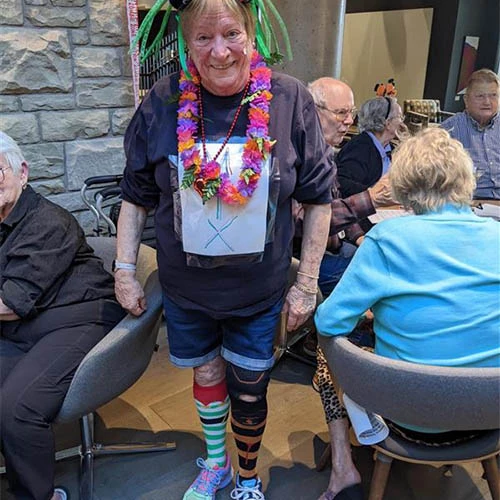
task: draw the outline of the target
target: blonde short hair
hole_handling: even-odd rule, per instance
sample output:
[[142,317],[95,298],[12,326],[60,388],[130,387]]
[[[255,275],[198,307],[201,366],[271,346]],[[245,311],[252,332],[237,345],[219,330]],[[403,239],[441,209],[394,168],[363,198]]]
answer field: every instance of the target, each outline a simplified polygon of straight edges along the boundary
[[468,94],[470,90],[477,84],[482,83],[496,83],[498,89],[500,89],[500,79],[496,73],[489,69],[483,68],[472,73],[467,82],[466,94]]
[[434,127],[425,129],[401,143],[394,153],[390,171],[390,182],[393,196],[408,209],[412,209],[416,214],[420,214],[440,209],[444,205],[449,203],[459,206],[466,206],[470,204],[475,186],[475,180],[473,170],[473,162],[461,143],[453,138],[443,129]]
[[246,33],[250,40],[254,41],[256,33],[256,20],[251,9],[250,4],[243,4],[237,0],[192,0],[186,8],[180,12],[180,20],[182,31],[187,40],[188,37],[190,25],[194,19],[204,15],[212,11],[216,8],[220,6],[242,22],[245,28]]

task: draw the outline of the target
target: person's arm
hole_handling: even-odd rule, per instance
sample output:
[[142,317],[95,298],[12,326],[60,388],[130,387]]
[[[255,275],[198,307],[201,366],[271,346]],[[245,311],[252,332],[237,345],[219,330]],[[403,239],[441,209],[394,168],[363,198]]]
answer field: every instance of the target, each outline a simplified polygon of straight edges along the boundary
[[367,189],[367,192],[370,198],[375,209],[380,207],[384,207],[398,204],[398,202],[392,198],[392,194],[390,186],[389,178],[389,174],[386,174],[377,181],[377,183],[370,188]]
[[[116,261],[132,264],[136,264],[142,234],[146,219],[147,213],[146,208],[138,206],[124,200],[121,206],[117,229],[117,246]],[[137,280],[135,271],[126,269],[117,269],[115,272],[115,290],[116,298],[123,308],[132,314],[138,316],[144,312],[147,306],[143,289],[141,285]]]
[[331,211],[330,203],[317,205],[303,204],[304,214],[301,256],[296,282],[290,289],[287,295],[283,312],[287,313],[287,331],[293,331],[306,321],[313,312],[316,304],[317,285],[320,264],[326,247]]
[[23,223],[11,243],[7,256],[7,260],[2,270],[2,283],[0,289],[0,298],[6,315],[2,320],[17,319],[9,315],[13,313],[20,318],[24,318],[36,314],[38,306],[47,294],[55,293],[55,289],[63,281],[66,274],[71,267],[80,247],[84,242],[84,235],[76,220],[67,211],[54,209],[42,202],[26,215]]
[[12,321],[20,319],[20,317],[11,309],[5,305],[1,298],[0,299],[0,321]]
[[351,225],[375,213],[375,207],[368,191],[364,191],[345,198],[340,198],[332,200],[332,216],[330,226],[330,236],[331,236],[347,228]]
[[376,212],[376,208],[398,204],[392,197],[388,175],[386,174],[371,188],[343,199],[335,199],[332,203],[332,218],[330,226],[330,236],[345,229],[346,239],[354,243],[359,246],[363,240],[365,232],[357,223],[358,220],[364,219]]
[[354,224],[350,226],[345,230],[345,239],[359,247],[364,238],[365,232],[359,224]]
[[328,298],[319,306],[315,315],[315,322],[319,333],[323,335],[348,335],[353,329],[362,315],[379,301],[388,295],[388,289],[391,285],[391,276],[387,260],[378,243],[368,236],[356,252],[350,264],[341,279]]

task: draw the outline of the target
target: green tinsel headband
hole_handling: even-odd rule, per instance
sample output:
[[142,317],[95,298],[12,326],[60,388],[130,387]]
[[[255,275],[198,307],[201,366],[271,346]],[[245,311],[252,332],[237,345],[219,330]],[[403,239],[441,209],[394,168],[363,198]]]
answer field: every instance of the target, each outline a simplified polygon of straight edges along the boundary
[[[256,20],[256,46],[258,51],[270,65],[281,61],[283,57],[280,51],[278,40],[274,32],[270,16],[271,14],[279,26],[285,44],[287,59],[292,60],[293,56],[286,26],[278,11],[271,0],[238,0],[244,4],[250,4],[251,11]],[[140,62],[142,63],[153,53],[158,49],[164,36],[168,21],[173,7],[180,11],[188,6],[191,0],[157,0],[142,22],[136,35],[132,42],[130,51],[132,52],[140,41]],[[177,16],[179,56],[181,66],[185,73],[189,75],[186,58],[185,42],[178,17]],[[164,14],[160,29],[153,41],[148,46],[149,36],[154,20],[162,8],[168,1],[168,4]]]

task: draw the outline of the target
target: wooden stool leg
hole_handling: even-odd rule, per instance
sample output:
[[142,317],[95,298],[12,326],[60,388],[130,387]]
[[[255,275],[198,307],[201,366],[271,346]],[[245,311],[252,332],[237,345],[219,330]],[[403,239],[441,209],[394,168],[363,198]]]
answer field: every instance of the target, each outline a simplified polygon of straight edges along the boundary
[[375,465],[370,487],[369,500],[382,500],[383,498],[392,463],[392,458],[386,456],[381,453],[377,452],[375,454]]
[[496,456],[482,461],[481,463],[483,467],[490,491],[493,500],[500,500],[500,477],[498,468],[496,459],[497,460]]
[[328,465],[331,461],[331,454],[332,456],[331,445],[329,441],[322,455],[321,456],[316,468],[317,471],[320,472],[324,470]]

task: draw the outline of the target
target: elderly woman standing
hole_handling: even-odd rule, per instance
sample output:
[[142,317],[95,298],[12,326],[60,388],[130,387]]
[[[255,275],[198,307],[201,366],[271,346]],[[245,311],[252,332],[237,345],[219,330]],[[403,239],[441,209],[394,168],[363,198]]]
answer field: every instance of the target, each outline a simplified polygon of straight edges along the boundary
[[340,151],[336,158],[340,188],[343,198],[366,190],[374,185],[390,169],[392,147],[390,142],[397,137],[398,132],[403,122],[403,117],[401,108],[394,97],[377,97],[364,102],[359,111],[359,128],[361,133],[353,138]]
[[[180,25],[191,58],[180,73],[160,80],[142,102],[129,127],[125,140],[127,162],[122,185],[123,203],[118,224],[116,291],[121,304],[135,315],[144,311],[143,294],[133,272],[146,210],[155,206],[160,280],[163,286],[170,355],[174,365],[194,368],[194,398],[207,445],[207,458],[196,461],[201,471],[184,496],[185,500],[214,499],[216,491],[230,484],[233,473],[225,443],[226,423],[231,405],[231,423],[237,447],[239,470],[231,497],[240,500],[264,500],[256,465],[267,416],[266,393],[273,361],[273,340],[282,308],[287,312],[289,330],[297,328],[314,310],[319,265],[325,249],[329,222],[333,173],[311,96],[297,80],[271,71],[254,47],[259,1],[226,0],[170,1],[179,11]],[[292,197],[304,204],[306,210],[302,254],[297,281],[285,296],[294,227],[291,209]]]
[[[368,234],[339,283],[327,300],[318,308],[315,318],[317,329],[323,335],[348,335],[364,312],[370,308],[374,313],[375,352],[380,355],[409,362],[443,366],[472,367],[500,367],[500,346],[498,341],[500,269],[500,225],[492,219],[476,217],[471,210],[470,205],[475,184],[471,159],[461,144],[442,129],[430,128],[405,141],[395,152],[390,174],[390,180],[394,197],[415,215],[391,219],[377,224]],[[457,433],[426,434],[426,429],[404,429],[407,436],[413,431],[416,440],[449,442],[457,438]],[[351,454],[347,436],[333,453],[339,456]],[[334,490],[327,498],[336,498]]]
[[54,487],[55,449],[51,423],[58,413],[76,370],[82,359],[113,327],[126,314],[114,298],[112,276],[105,271],[101,261],[86,242],[83,232],[75,218],[64,209],[39,196],[28,184],[28,166],[19,148],[12,138],[0,131],[0,410],[0,442],[5,461],[10,488],[16,499],[53,500],[64,500],[68,497],[63,489]]

